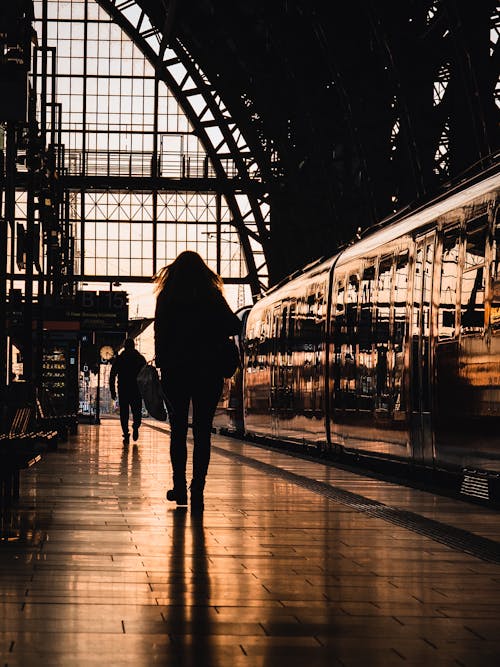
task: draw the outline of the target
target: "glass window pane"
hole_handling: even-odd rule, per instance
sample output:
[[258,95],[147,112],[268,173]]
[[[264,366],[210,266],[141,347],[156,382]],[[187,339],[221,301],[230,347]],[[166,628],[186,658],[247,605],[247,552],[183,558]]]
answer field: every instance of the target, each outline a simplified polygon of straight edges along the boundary
[[[61,103],[61,130],[67,173],[73,176],[102,176],[149,177],[152,173],[152,156],[154,145],[162,146],[162,137],[154,138],[155,118],[155,68],[120,27],[94,0],[47,0],[48,14],[47,32],[49,45],[55,47],[57,60],[57,101]],[[110,192],[104,193],[85,193],[85,206],[76,206],[70,216],[81,227],[86,237],[78,241],[86,256],[77,257],[85,271],[115,274],[124,267],[130,251],[141,264],[128,265],[127,271],[133,270],[138,276],[146,265],[148,277],[152,272],[153,217],[171,223],[169,232],[158,230],[158,262],[172,261],[178,252],[186,248],[195,249],[216,269],[217,263],[217,232],[222,221],[231,221],[233,215],[223,197],[221,206],[212,193],[176,193],[158,196],[158,216],[151,195],[139,195],[133,200],[130,194]],[[192,130],[183,111],[163,81],[158,85],[158,124],[165,136],[174,137],[175,148],[159,162],[164,176],[197,178],[206,175],[208,163],[204,149]],[[225,277],[247,275],[238,235],[228,223],[229,232],[221,235],[222,270]],[[36,32],[42,35],[41,0],[36,0]],[[255,252],[260,266],[263,262],[261,245]],[[134,240],[134,245],[126,248],[120,243]],[[41,73],[41,56],[38,55],[38,72]],[[250,238],[252,250],[259,243]],[[252,216],[244,220],[251,228]],[[131,234],[130,221],[137,223]],[[152,222],[147,228],[141,224],[146,221]],[[41,89],[40,74],[37,89]],[[150,241],[141,245],[141,240]]]
[[497,209],[496,214],[494,234],[493,245],[493,252],[492,256],[494,264],[492,273],[493,277],[491,305],[491,310],[490,321],[493,332],[500,333],[500,209]]
[[392,257],[380,260],[377,289],[377,300],[375,324],[375,339],[377,343],[389,343],[390,306],[392,281],[393,262]]
[[373,337],[372,321],[373,297],[375,274],[375,267],[371,265],[364,269],[361,283],[360,298],[359,329],[359,341],[360,349],[368,351],[372,349]]
[[406,331],[408,287],[408,274],[409,260],[408,252],[405,252],[396,258],[393,292],[394,314],[394,319],[392,340],[393,360],[392,362],[394,366],[393,373],[392,409],[396,412],[404,411],[406,409],[403,388],[404,361],[403,344]]
[[439,339],[446,339],[453,338],[456,334],[456,313],[459,263],[460,257],[460,231],[458,227],[450,230],[446,231],[443,241],[441,268],[440,299],[438,317],[438,333]]
[[357,308],[359,288],[359,279],[357,274],[349,276],[347,292],[346,317],[346,321],[348,329],[348,336],[353,335],[355,331],[357,322]]
[[484,329],[484,308],[485,274],[484,267],[485,261],[486,233],[487,227],[483,224],[478,225],[473,222],[467,230],[465,245],[465,251],[461,290],[461,330],[462,334],[481,333]]

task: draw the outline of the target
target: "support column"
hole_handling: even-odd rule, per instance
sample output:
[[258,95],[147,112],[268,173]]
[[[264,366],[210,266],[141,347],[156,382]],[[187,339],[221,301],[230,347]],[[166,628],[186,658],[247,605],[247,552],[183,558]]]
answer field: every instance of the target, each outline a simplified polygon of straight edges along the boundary
[[[0,188],[0,406],[5,404],[3,393],[8,380],[7,375],[7,312],[6,308],[7,286],[7,259],[8,227],[7,214],[3,215],[3,188]],[[0,176],[3,182],[5,164],[5,157],[3,147],[0,150]]]
[[12,239],[15,232],[15,194],[16,160],[17,151],[16,140],[16,127],[13,121],[7,123],[6,142],[5,181],[5,214],[2,222],[1,245],[1,268],[2,274],[0,279],[1,285],[0,299],[1,303],[2,313],[0,317],[3,327],[3,331],[1,331],[0,349],[1,371],[0,386],[4,388],[8,380],[7,375],[8,371],[7,364],[7,338],[6,323],[7,315],[6,310],[7,274],[7,254],[8,230],[9,226]]

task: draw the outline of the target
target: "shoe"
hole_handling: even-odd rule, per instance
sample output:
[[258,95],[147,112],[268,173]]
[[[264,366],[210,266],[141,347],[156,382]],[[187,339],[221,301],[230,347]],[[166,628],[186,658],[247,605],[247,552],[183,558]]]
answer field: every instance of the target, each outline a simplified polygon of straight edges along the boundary
[[204,486],[204,480],[202,483],[198,483],[193,480],[190,486],[191,496],[191,514],[198,514],[204,512],[204,498],[203,494]]
[[132,437],[134,442],[138,440],[139,436],[139,427],[137,426],[133,426]]
[[166,497],[168,501],[176,502],[178,506],[187,506],[188,503],[187,498],[187,491],[186,487],[179,489],[174,487],[174,489],[169,489],[167,492]]
[[123,435],[123,443],[124,445],[128,445],[130,441],[130,437],[128,433]]

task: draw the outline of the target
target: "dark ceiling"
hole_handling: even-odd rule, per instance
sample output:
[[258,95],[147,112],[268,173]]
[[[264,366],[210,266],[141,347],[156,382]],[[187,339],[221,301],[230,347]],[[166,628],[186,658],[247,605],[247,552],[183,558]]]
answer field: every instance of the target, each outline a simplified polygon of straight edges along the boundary
[[[495,33],[499,23],[494,1],[446,0],[364,1],[340,2],[313,0],[138,0],[157,28],[167,35],[169,46],[181,42],[216,87],[256,155],[263,178],[271,194],[271,273],[276,277],[349,241],[360,226],[363,230],[399,208],[431,196],[444,183],[476,164],[485,164],[499,146],[498,109],[495,99],[500,53]],[[441,98],[438,104],[434,98],[436,89]]]

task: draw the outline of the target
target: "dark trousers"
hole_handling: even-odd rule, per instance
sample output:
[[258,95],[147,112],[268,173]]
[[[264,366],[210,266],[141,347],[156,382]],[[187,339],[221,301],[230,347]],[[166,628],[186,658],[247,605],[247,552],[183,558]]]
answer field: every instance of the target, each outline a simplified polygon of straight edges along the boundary
[[194,443],[193,458],[193,480],[202,486],[207,472],[210,458],[211,436],[212,424],[215,412],[223,387],[223,378],[216,376],[212,373],[189,372],[185,369],[179,370],[175,369],[167,370],[162,369],[162,377],[161,381],[167,402],[171,432],[170,439],[170,454],[174,477],[174,486],[185,484],[187,452],[186,444],[188,425],[188,415],[190,402],[192,402],[192,426]]
[[138,390],[136,392],[132,391],[119,390],[118,394],[120,414],[120,419],[123,435],[128,435],[128,427],[130,408],[132,412],[133,426],[138,428],[141,424],[142,398]]

